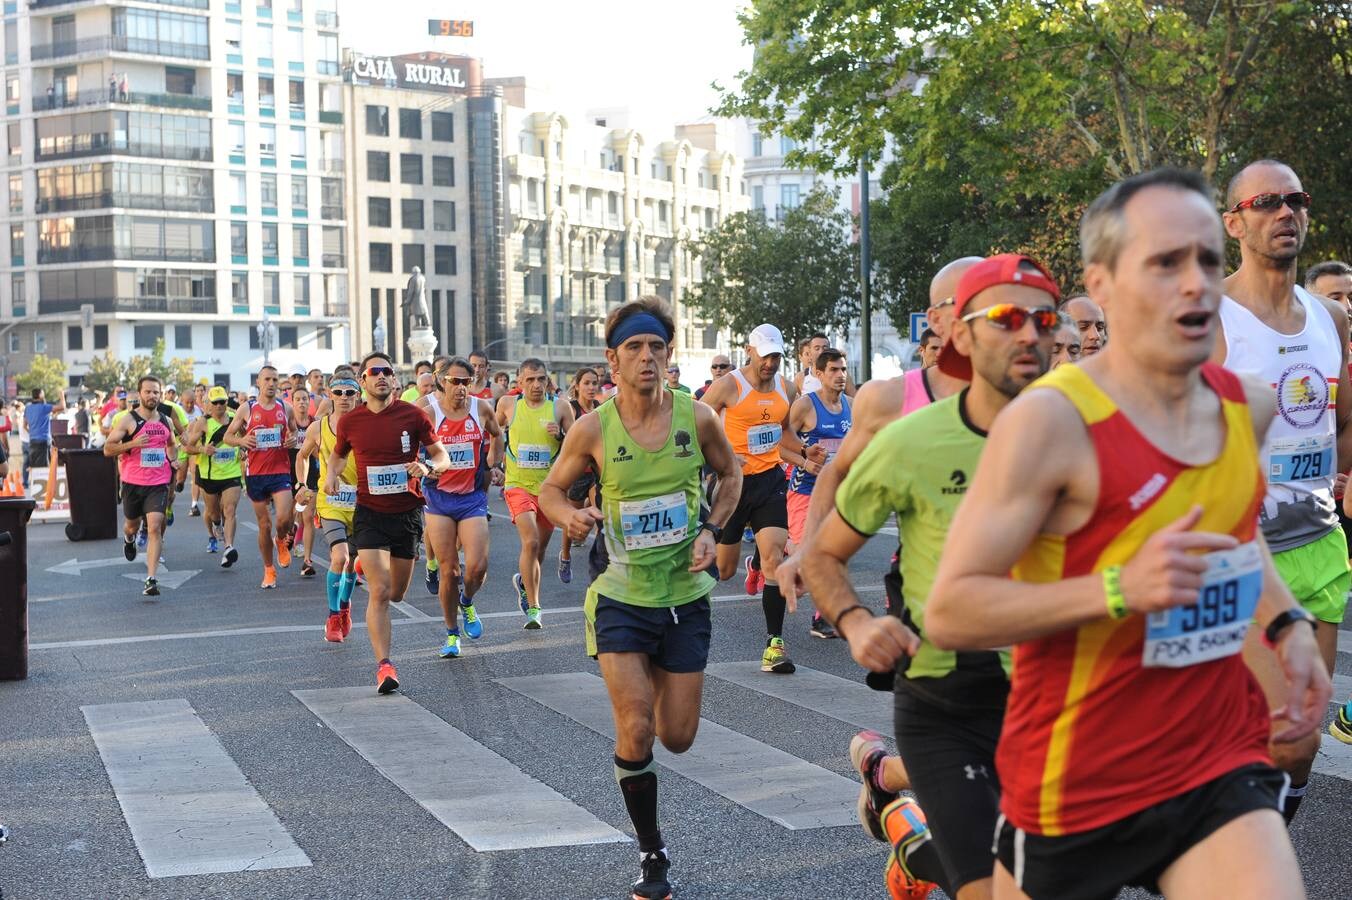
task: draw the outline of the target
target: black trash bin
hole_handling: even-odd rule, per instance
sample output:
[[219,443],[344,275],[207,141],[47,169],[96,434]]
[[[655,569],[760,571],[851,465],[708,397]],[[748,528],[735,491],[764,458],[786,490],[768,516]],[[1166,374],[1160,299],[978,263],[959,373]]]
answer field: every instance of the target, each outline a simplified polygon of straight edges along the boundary
[[58,452],[65,450],[82,449],[86,446],[86,439],[84,435],[80,434],[53,434],[51,437],[52,449]]
[[28,672],[27,565],[26,540],[26,526],[37,503],[31,499],[2,498],[0,502],[0,541],[8,541],[0,545],[0,680],[13,680],[26,679]]
[[67,491],[70,507],[71,522],[66,526],[66,535],[71,541],[112,539],[118,535],[118,509],[116,460],[103,454],[102,449],[76,449],[63,451],[62,458],[65,468]]

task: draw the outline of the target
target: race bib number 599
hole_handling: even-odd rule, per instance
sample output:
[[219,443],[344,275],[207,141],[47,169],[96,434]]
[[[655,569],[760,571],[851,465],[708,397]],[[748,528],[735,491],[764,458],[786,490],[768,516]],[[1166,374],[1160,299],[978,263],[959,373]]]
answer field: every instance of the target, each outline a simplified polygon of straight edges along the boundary
[[1208,567],[1197,602],[1147,615],[1142,665],[1146,667],[1184,667],[1228,657],[1240,651],[1262,591],[1262,564],[1261,553],[1256,542],[1249,542],[1231,550],[1205,554]]

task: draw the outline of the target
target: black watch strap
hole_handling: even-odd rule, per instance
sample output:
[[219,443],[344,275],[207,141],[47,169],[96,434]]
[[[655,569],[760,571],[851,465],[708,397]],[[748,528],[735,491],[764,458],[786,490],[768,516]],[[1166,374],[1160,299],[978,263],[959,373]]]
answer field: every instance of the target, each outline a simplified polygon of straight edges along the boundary
[[1299,606],[1295,606],[1280,613],[1265,627],[1263,639],[1265,644],[1270,648],[1275,646],[1284,630],[1293,623],[1303,621],[1308,622],[1312,628],[1317,628],[1317,620],[1309,611]]
[[701,524],[701,528],[710,532],[716,543],[720,541],[723,533],[723,528],[706,521]]

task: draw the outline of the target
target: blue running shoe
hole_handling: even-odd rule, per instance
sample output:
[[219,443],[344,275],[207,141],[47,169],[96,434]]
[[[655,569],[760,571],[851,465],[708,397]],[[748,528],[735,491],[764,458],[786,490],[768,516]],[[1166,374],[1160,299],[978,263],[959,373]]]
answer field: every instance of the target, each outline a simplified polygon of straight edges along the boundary
[[571,559],[566,559],[560,556],[558,563],[558,576],[561,582],[567,584],[571,582],[572,574],[572,570]]
[[438,650],[439,656],[444,659],[460,657],[460,639],[458,634],[448,633],[446,637],[445,642]]
[[214,536],[208,538],[207,552],[213,554],[218,553],[219,549],[218,539]]
[[474,605],[465,603],[465,597],[461,593],[459,602],[464,624],[465,634],[471,639],[476,640],[482,636],[483,626]]
[[524,586],[521,574],[518,573],[513,576],[512,583],[518,594],[519,606],[524,615],[526,614],[529,608],[528,596]]
[[144,551],[147,546],[147,534],[145,530],[143,530],[138,533],[136,540],[136,546],[138,550]]
[[425,585],[429,594],[436,596],[439,591],[439,567],[435,568],[427,567],[425,577]]
[[742,541],[746,543],[755,543],[755,536],[750,526],[744,527]]

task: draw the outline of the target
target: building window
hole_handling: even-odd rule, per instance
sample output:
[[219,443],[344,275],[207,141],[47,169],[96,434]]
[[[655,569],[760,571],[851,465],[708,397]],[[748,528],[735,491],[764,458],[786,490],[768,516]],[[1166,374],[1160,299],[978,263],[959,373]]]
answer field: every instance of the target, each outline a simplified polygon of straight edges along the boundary
[[263,124],[259,126],[260,130],[260,137],[259,146],[260,154],[265,157],[275,157],[276,153],[276,126],[271,124]]
[[308,275],[295,275],[293,282],[293,306],[298,309],[303,309],[308,310],[310,306],[310,280]]
[[244,82],[243,74],[238,72],[228,72],[226,84],[227,86],[227,98],[229,102],[239,104],[243,102]]
[[308,236],[308,226],[304,225],[292,225],[292,257],[302,259],[308,259],[309,255]]
[[421,117],[421,109],[399,108],[399,134],[400,138],[418,139],[422,138]]
[[95,350],[107,349],[108,345],[108,327],[105,323],[104,325],[94,325],[93,330],[93,345]]
[[47,351],[47,334],[40,332],[33,333],[33,352],[37,354],[45,354]]
[[231,297],[233,305],[247,307],[248,305],[248,277],[246,273],[240,272],[234,272],[231,276]]
[[781,155],[787,155],[796,149],[796,142],[791,138],[786,135],[780,137],[780,147]]
[[231,222],[231,253],[232,257],[248,257],[247,223],[241,222]]
[[217,325],[212,328],[213,334],[213,349],[222,350],[229,349],[230,345],[229,334],[230,336],[230,327],[225,325]]
[[11,225],[10,232],[11,230],[11,265],[24,265],[24,238],[25,234],[23,225]]
[[390,182],[390,158],[388,153],[379,151],[367,151],[367,181]]
[[291,180],[291,203],[293,210],[299,210],[303,211],[308,209],[308,199],[307,180],[305,176],[292,175]]
[[303,127],[292,127],[290,130],[290,155],[293,160],[304,160],[307,156],[307,150],[306,129]]
[[757,185],[752,187],[752,209],[759,211],[763,211],[765,206],[764,199],[764,186]]
[[366,131],[367,135],[384,136],[389,135],[388,107],[379,105],[369,105],[365,106],[366,114]]
[[443,156],[433,156],[433,186],[444,186],[455,187],[454,158]]
[[332,350],[332,329],[326,327],[317,329],[316,333],[318,349]]
[[277,208],[278,203],[278,180],[276,175],[272,173],[262,173],[260,177],[260,202],[263,207]]
[[303,111],[305,104],[305,84],[303,80],[290,79],[289,82],[289,95],[288,97],[290,109]]
[[321,178],[321,218],[328,220],[340,220],[345,218],[342,181],[336,178]]
[[22,347],[21,340],[21,336],[19,332],[10,331],[7,336],[8,348],[8,352],[12,354],[20,353]]
[[256,350],[261,349],[260,337],[256,327],[250,327],[246,329],[249,336],[249,350]]
[[454,201],[438,201],[433,201],[434,215],[434,230],[451,232],[456,230],[456,211]]
[[799,205],[799,185],[795,184],[783,184],[780,189],[781,197],[781,207],[785,210],[796,209]]
[[[273,28],[269,25],[260,24],[257,29],[258,45],[258,56],[260,60],[271,60],[274,56],[274,41]],[[260,1],[260,6],[263,5]]]
[[259,106],[263,108],[271,108],[275,107],[275,82],[272,76],[258,75],[258,96]]
[[263,292],[263,300],[265,307],[277,308],[280,304],[280,279],[278,274],[274,272],[266,272],[262,274]]
[[392,251],[392,245],[388,243],[371,242],[368,249],[369,263],[369,270],[375,272],[393,272]]
[[298,349],[298,327],[293,325],[283,325],[278,327],[278,346],[282,349]]
[[421,199],[401,199],[401,227],[405,229],[413,229],[420,230],[424,228],[424,204]]
[[322,231],[322,263],[323,267],[342,268],[345,264],[344,237],[344,231],[342,227],[334,226],[323,226]]
[[22,213],[23,207],[22,174],[10,174],[9,181],[9,210],[13,213]]
[[191,331],[191,325],[174,325],[174,331],[175,349],[191,349],[192,342]]
[[452,245],[435,245],[434,250],[434,274],[453,275],[457,274],[457,260],[456,247]]
[[401,174],[401,183],[408,184],[423,184],[423,157],[419,154],[400,154]]
[[238,155],[244,154],[246,146],[245,125],[243,122],[236,122],[232,121],[229,124],[230,153]]
[[68,326],[66,330],[67,334],[67,349],[73,351],[83,350],[83,327],[78,326]]
[[391,202],[389,198],[375,197],[368,197],[368,225],[372,227],[391,227]]
[[436,141],[454,142],[454,115],[449,112],[435,112],[431,112],[432,139]]
[[133,346],[138,349],[154,347],[156,341],[164,340],[164,327],[161,323],[151,325],[133,325]]
[[275,223],[263,223],[261,227],[261,246],[262,254],[265,258],[270,257],[274,258],[278,256],[278,225]]
[[410,272],[414,266],[418,267],[420,271],[426,271],[425,258],[425,250],[423,245],[419,244],[404,244],[402,247],[403,272]]

